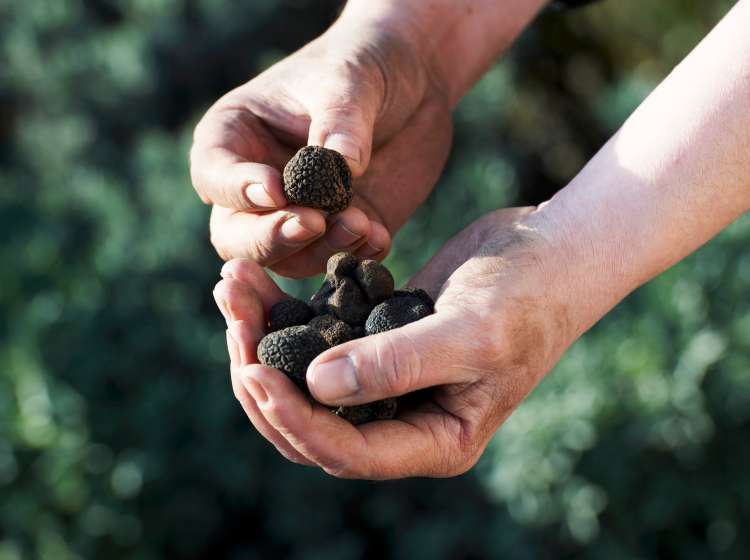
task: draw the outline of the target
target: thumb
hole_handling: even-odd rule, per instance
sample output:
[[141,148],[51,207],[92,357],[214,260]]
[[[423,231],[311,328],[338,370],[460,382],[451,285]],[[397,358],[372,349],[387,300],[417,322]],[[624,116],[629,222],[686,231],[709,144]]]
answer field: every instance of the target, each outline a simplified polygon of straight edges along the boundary
[[312,117],[307,144],[321,146],[341,153],[346,159],[354,177],[359,177],[365,172],[370,160],[372,149],[373,128],[377,110],[374,103],[366,102],[366,95],[362,100],[352,96],[352,101],[343,101],[339,98],[323,104],[318,111],[312,111]]
[[318,401],[332,405],[354,405],[397,396],[432,386],[461,383],[471,383],[478,379],[480,368],[472,367],[478,356],[483,356],[478,338],[473,334],[462,335],[459,319],[447,320],[439,315],[433,315],[419,321],[394,330],[356,340],[333,348],[322,354],[311,363],[307,373],[307,383],[312,394]]

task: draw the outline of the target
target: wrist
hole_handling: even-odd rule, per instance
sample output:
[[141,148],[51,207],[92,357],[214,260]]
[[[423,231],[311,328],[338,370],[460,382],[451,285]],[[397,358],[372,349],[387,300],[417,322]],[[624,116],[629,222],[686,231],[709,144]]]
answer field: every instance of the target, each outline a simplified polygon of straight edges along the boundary
[[511,0],[501,3],[490,0],[477,0],[470,2],[462,0],[385,0],[374,3],[369,0],[349,0],[340,18],[333,27],[379,29],[394,37],[411,51],[428,77],[430,85],[447,97],[452,106],[461,98],[521,32],[548,0]]

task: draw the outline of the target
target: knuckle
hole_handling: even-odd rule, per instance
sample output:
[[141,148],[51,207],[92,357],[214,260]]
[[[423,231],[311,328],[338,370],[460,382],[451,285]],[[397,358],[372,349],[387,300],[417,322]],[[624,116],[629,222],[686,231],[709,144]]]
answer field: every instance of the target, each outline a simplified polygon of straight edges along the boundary
[[333,461],[328,461],[322,464],[321,467],[326,474],[341,479],[359,479],[366,478],[363,473],[346,462],[339,460],[335,460]]
[[463,475],[474,467],[479,460],[482,454],[477,454],[459,458],[447,471],[447,476],[452,477]]
[[407,336],[399,335],[402,339],[400,344],[396,343],[393,336],[385,336],[376,347],[376,367],[372,370],[381,373],[374,379],[380,389],[389,396],[395,396],[408,392],[417,385],[422,375],[423,364],[422,359],[414,344],[413,340]]
[[262,413],[269,418],[274,420],[273,423],[278,431],[284,435],[291,437],[292,435],[285,427],[282,420],[284,407],[279,401],[278,399],[271,399],[262,404]]
[[210,241],[215,250],[220,258],[224,261],[230,261],[233,257],[231,253],[228,248],[224,246],[223,242],[218,235],[213,229],[210,233]]
[[301,465],[306,464],[304,460],[298,455],[291,452],[280,445],[274,444],[275,447],[280,454],[287,460],[293,463]]
[[248,249],[251,259],[262,266],[269,265],[272,259],[273,251],[268,240],[262,238],[252,237],[248,243]]

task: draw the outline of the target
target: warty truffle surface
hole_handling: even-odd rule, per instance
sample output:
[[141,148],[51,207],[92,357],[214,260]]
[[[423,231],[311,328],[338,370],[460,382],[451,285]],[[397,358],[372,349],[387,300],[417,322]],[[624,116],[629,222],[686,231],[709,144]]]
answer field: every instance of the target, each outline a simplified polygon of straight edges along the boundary
[[290,203],[322,210],[332,213],[342,211],[348,207],[353,197],[351,172],[344,157],[336,151],[317,146],[306,146],[299,150],[288,163],[283,171],[284,189],[285,196]]
[[305,378],[307,369],[314,358],[329,348],[323,336],[316,330],[306,325],[285,328],[268,334],[260,341],[257,351],[259,361],[265,365],[279,369],[287,375],[303,392],[308,393],[308,389]]
[[293,326],[303,325],[309,322],[314,316],[313,309],[304,301],[294,298],[288,298],[280,301],[270,308],[268,321],[271,332],[286,328]]

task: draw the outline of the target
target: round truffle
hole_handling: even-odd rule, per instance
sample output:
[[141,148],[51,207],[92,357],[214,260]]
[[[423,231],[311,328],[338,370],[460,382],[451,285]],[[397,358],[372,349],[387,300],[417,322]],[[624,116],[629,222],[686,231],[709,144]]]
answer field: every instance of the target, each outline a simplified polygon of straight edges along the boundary
[[376,334],[398,328],[418,320],[431,314],[433,312],[419,297],[408,295],[397,297],[393,297],[378,305],[374,308],[368,317],[365,324],[365,330],[368,335]]
[[397,401],[394,397],[366,404],[346,407],[342,406],[334,410],[335,414],[356,425],[372,421],[392,419],[395,415],[397,410]]
[[330,315],[322,315],[312,319],[308,324],[312,328],[319,332],[331,347],[344,343],[354,338],[353,329],[346,323]]
[[303,325],[309,322],[313,318],[314,313],[311,307],[306,302],[293,298],[278,301],[269,311],[269,327],[271,332],[286,328],[293,326]]
[[320,333],[307,325],[290,327],[267,334],[260,342],[257,350],[258,358],[262,364],[279,369],[287,375],[303,392],[308,393],[305,376],[308,367],[315,357],[328,349],[328,345]]
[[290,203],[322,210],[332,213],[342,211],[348,207],[353,197],[351,172],[344,157],[336,151],[317,146],[306,146],[299,150],[286,165],[283,174],[285,196]]
[[339,252],[328,258],[326,270],[326,277],[330,282],[334,282],[348,276],[352,275],[359,264],[358,259],[352,254],[344,252]]
[[393,277],[386,267],[374,260],[370,259],[360,261],[354,272],[355,278],[370,304],[376,305],[384,301],[392,296],[394,291],[394,281]]
[[393,293],[393,297],[397,297],[412,296],[417,297],[422,300],[425,305],[429,308],[431,312],[434,312],[434,301],[431,297],[427,292],[420,288],[410,287],[412,288],[406,288],[399,290],[395,290]]

